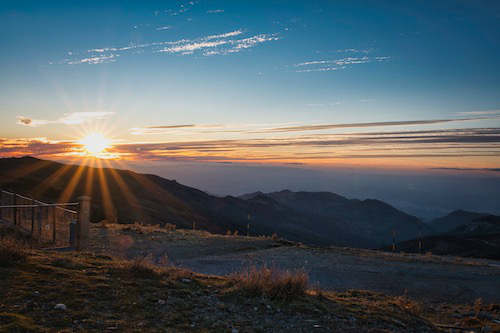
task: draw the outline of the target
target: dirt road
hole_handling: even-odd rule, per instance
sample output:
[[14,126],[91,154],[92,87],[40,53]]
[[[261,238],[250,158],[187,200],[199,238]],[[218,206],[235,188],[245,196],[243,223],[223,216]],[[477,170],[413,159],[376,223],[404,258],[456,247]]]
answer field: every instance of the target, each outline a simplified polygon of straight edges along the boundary
[[292,245],[266,238],[212,235],[204,232],[178,230],[170,232],[154,229],[113,227],[113,228],[92,228],[93,249],[131,258],[148,255],[157,263],[170,263],[202,273],[220,275],[226,275],[253,265],[275,266],[286,269],[303,269],[307,271],[312,285],[318,284],[321,288],[334,290],[365,289],[395,295],[406,294],[413,298],[427,301],[464,303],[471,302],[479,298],[488,303],[500,303],[500,262],[428,255],[413,255],[386,253],[376,251],[344,248],[333,248],[323,249]]

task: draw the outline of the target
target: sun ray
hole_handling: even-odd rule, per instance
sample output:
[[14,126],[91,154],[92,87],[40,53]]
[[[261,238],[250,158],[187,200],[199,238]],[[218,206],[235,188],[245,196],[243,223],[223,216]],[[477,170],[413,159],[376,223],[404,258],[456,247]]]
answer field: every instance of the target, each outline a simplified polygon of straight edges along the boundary
[[84,164],[79,165],[68,184],[65,188],[63,192],[61,194],[58,200],[58,202],[66,202],[70,199],[73,194],[75,189],[77,186],[79,182],[83,172],[86,167],[86,160],[85,159]]
[[104,216],[108,222],[114,222],[116,218],[116,213],[114,205],[110,194],[108,185],[106,177],[101,160],[97,158],[97,168],[101,193],[102,200],[104,212]]
[[61,166],[54,172],[42,182],[39,184],[37,188],[33,190],[33,193],[34,197],[41,198],[42,194],[43,196],[48,189],[48,188],[54,184],[56,180],[62,177],[69,171],[73,168],[75,168],[75,166],[74,165],[70,165],[66,164],[68,165],[63,165]]
[[49,166],[51,165],[51,162],[46,160],[40,160],[36,162],[38,163],[30,164],[21,169],[16,169],[14,172],[16,173],[11,172],[5,175],[5,176],[10,182],[14,181],[18,179],[21,179],[29,175],[34,173],[39,170]]
[[90,196],[92,197],[93,185],[94,178],[95,164],[95,159],[90,159],[90,165],[87,166],[87,170],[85,188],[85,195]]
[[142,208],[137,198],[123,179],[117,170],[112,167],[110,162],[104,159],[104,162],[108,168],[107,169],[118,186],[128,202],[134,209],[135,217],[140,219],[143,215]]

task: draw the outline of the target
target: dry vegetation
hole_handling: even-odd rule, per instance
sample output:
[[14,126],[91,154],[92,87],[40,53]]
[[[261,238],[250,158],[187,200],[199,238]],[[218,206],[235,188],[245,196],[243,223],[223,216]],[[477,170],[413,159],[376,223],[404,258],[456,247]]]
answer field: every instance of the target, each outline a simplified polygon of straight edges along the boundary
[[259,267],[253,266],[241,272],[231,275],[231,277],[235,282],[235,286],[237,290],[242,292],[249,296],[266,296],[275,299],[288,300],[292,298],[296,298],[304,295],[307,291],[309,278],[306,272],[302,270],[293,272],[279,269],[275,267],[271,268],[265,266]]
[[[322,291],[317,288],[309,289],[307,274],[303,271],[284,271],[274,267],[251,267],[228,278],[198,274],[166,264],[160,267],[153,264],[150,257],[145,255],[130,261],[102,254],[46,251],[26,248],[22,242],[13,248],[5,238],[1,240],[2,248],[22,249],[22,258],[0,268],[0,332],[143,331],[172,331],[263,332],[329,332],[333,331],[352,332],[430,332],[454,329],[480,331],[486,327],[490,333],[500,329],[500,304],[485,304],[479,300],[471,304],[421,304],[405,296],[393,297],[374,292],[354,290],[340,293]],[[65,304],[65,309],[56,308],[56,304]]]

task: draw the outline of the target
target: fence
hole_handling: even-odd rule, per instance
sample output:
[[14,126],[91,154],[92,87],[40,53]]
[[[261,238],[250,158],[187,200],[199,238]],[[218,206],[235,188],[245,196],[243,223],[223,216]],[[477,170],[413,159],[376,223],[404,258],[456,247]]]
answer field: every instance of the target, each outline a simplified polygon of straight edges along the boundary
[[50,204],[46,203],[14,193],[2,190],[0,193],[0,219],[11,223],[28,232],[42,244],[50,244],[56,246],[71,246],[79,249],[86,248],[88,237],[90,198],[86,197],[79,198],[79,202]]

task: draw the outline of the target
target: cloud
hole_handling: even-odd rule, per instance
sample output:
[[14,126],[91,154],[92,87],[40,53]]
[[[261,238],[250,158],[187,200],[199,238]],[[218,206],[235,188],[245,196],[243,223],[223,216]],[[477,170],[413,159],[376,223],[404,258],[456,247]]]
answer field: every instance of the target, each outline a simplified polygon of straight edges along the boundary
[[236,53],[249,48],[254,47],[259,44],[266,42],[278,40],[280,38],[275,34],[262,34],[240,39],[234,38],[233,37],[241,35],[243,33],[240,29],[234,31],[217,35],[212,35],[201,38],[197,40],[186,40],[178,43],[178,45],[166,47],[158,51],[159,52],[175,53],[188,54],[192,54],[196,51],[204,51],[203,55],[208,56],[222,54],[227,54]]
[[213,10],[207,10],[206,13],[211,14],[223,13],[225,11],[222,9],[215,9]]
[[154,30],[160,31],[167,30],[171,29],[171,26],[161,26],[163,27],[158,27]]
[[500,172],[500,168],[469,168],[451,167],[434,167],[436,168],[431,168],[429,169],[438,170],[444,170],[465,171],[481,171],[496,172]]
[[[198,1],[182,1],[176,9],[170,9],[163,11],[168,15],[173,16],[177,16],[182,14],[190,10],[194,7],[194,5],[198,3]],[[160,12],[155,12],[155,16],[156,15]]]
[[[93,48],[86,51],[86,55],[83,57],[77,52],[72,52],[68,55],[73,58],[68,58],[56,63],[60,64],[76,65],[83,64],[98,64],[111,63],[116,61],[118,57],[135,53],[140,49],[143,51],[148,50],[153,53],[163,53],[188,55],[193,54],[199,51],[205,56],[218,55],[224,55],[233,53],[237,53],[243,50],[257,46],[259,44],[271,41],[275,41],[279,39],[278,34],[261,34],[243,38],[236,38],[244,33],[240,28],[226,33],[210,35],[194,39],[183,39],[172,41],[163,41],[138,44],[130,44],[126,46],[116,47],[107,47]],[[156,28],[156,30],[167,30],[169,26]],[[49,64],[55,64],[53,61]]]
[[337,52],[340,53],[363,53],[367,54],[372,52],[373,50],[372,48],[366,49],[362,49],[348,48],[346,49],[338,49]]
[[319,72],[334,71],[346,68],[353,65],[387,61],[391,58],[387,56],[382,56],[372,57],[364,56],[362,57],[347,57],[338,59],[328,60],[315,60],[294,64],[296,65],[292,65],[298,69],[294,70],[297,72]]
[[113,112],[76,112],[66,114],[62,117],[56,120],[46,120],[34,119],[29,117],[21,116],[17,116],[17,124],[30,127],[36,127],[49,124],[55,124],[76,125],[95,120],[100,120],[107,119],[115,113]]
[[[448,159],[461,162],[464,158],[474,158],[475,163],[481,160],[489,159],[493,166],[484,166],[489,169],[498,169],[496,162],[500,152],[500,128],[463,128],[444,130],[439,129],[410,131],[345,133],[302,135],[291,135],[283,137],[263,136],[257,138],[219,139],[175,140],[174,136],[169,136],[169,141],[163,142],[119,143],[109,149],[109,154],[129,160],[231,162],[258,162],[281,161],[281,163],[315,163],[339,160],[346,161],[358,159],[370,159],[383,160],[417,158],[434,159],[434,163],[443,163]],[[80,156],[82,147],[75,141],[51,141],[43,138],[21,139],[0,139],[0,156],[17,156],[24,155],[68,157]],[[149,129],[166,129],[197,128],[197,125],[178,125],[153,126]]]
[[119,57],[119,55],[111,54],[107,54],[109,55],[104,55],[85,58],[73,61],[69,61],[65,63],[72,65],[77,64],[86,64],[84,63],[91,64],[97,64],[115,62],[117,57]]
[[476,111],[460,112],[456,113],[457,115],[466,116],[480,116],[499,115],[500,117],[500,110],[488,110],[484,111]]

